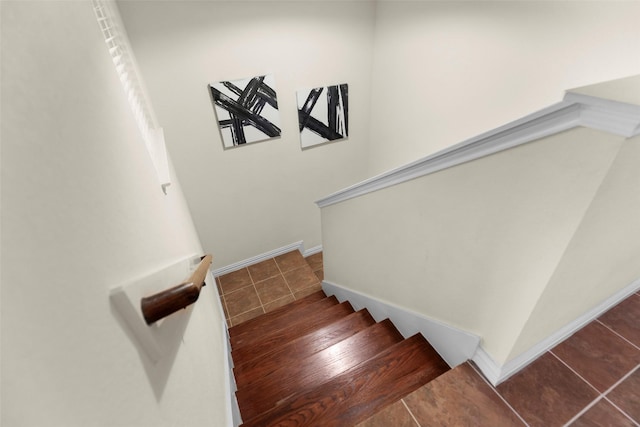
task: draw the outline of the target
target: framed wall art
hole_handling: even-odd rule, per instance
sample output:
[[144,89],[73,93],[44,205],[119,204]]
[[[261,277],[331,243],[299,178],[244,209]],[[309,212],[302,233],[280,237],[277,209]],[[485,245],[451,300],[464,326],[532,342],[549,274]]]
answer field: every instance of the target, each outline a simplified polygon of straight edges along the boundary
[[309,90],[301,90],[297,92],[298,116],[301,144],[302,149],[328,142],[348,138],[348,84],[336,85],[316,88]]
[[209,89],[225,149],[274,138],[281,136],[280,122],[274,77],[270,75],[264,75],[251,78],[213,83],[209,85]]

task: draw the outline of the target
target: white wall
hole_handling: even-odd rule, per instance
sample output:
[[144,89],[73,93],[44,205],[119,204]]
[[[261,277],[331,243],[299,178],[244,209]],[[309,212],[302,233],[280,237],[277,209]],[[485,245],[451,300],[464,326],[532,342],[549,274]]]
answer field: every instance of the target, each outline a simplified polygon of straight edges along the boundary
[[2,378],[2,426],[93,426],[116,427],[225,425],[223,339],[219,315],[210,289],[191,311],[182,342],[178,340],[174,360],[163,359],[158,367],[147,364],[120,325],[109,301],[109,288],[158,269],[202,250],[179,185],[175,178],[167,196],[162,193],[144,143],[140,136],[94,16],[91,2],[1,2],[2,23]]
[[[547,138],[330,206],[322,208],[325,280],[482,336],[482,347],[500,364],[506,362],[528,319],[549,282],[622,145],[623,138],[584,128],[577,128]],[[614,293],[620,286],[617,280],[598,282],[602,293]],[[573,312],[586,311],[591,301],[574,300]],[[555,332],[544,325],[545,333]],[[571,282],[572,290],[581,284]]]
[[460,2],[382,1],[377,3],[372,90],[372,107],[369,158],[370,175],[404,164],[504,124],[559,101],[567,89],[640,73],[640,28],[637,24],[640,2],[539,2]]
[[[164,2],[120,1],[119,8],[159,120],[165,131],[166,140],[204,247],[215,254],[214,267],[222,267],[301,240],[307,249],[321,244],[320,215],[314,201],[329,193],[364,178],[369,122],[374,3],[354,1],[326,2],[217,1],[203,2],[168,1]],[[211,82],[249,77],[264,74],[275,75],[282,128],[282,138],[224,150],[207,86]],[[339,83],[349,83],[350,125],[348,140],[301,150],[300,146],[296,102],[296,90]]]

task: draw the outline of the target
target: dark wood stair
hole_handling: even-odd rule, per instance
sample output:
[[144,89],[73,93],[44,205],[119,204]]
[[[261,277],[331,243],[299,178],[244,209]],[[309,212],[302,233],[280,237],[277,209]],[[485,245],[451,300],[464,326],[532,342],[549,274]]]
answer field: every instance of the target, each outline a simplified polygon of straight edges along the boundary
[[326,326],[337,320],[354,312],[350,304],[346,302],[338,304],[334,297],[330,297],[326,300],[335,300],[335,304],[330,305],[324,304],[325,299],[308,305],[308,312],[301,310],[296,310],[296,316],[285,315],[289,321],[284,324],[276,323],[273,329],[265,329],[249,336],[243,336],[239,346],[234,347],[233,340],[231,346],[234,363],[240,364],[269,352],[281,345]]
[[334,297],[327,297],[321,290],[283,307],[233,327],[229,330],[237,389],[236,395],[244,426],[336,426],[343,427],[354,426],[388,405],[400,399],[450,369],[429,343],[420,334],[404,339],[388,319],[376,323],[366,309],[355,312],[348,302],[341,303]]
[[316,331],[310,333],[279,347],[268,353],[266,357],[256,358],[234,367],[234,373],[237,384],[247,385],[263,377],[284,366],[289,366],[349,337],[369,326],[376,323],[367,310],[360,310]]
[[249,419],[269,410],[284,399],[297,393],[310,390],[327,382],[336,376],[368,360],[387,348],[403,339],[390,322],[386,321],[372,326],[336,344],[305,359],[300,363],[282,366],[279,370],[259,379],[248,387],[238,390],[236,394],[240,407],[241,413]]
[[310,312],[314,313],[321,312],[323,307],[328,307],[339,304],[336,298],[327,298],[322,291],[318,291],[302,299],[296,301],[279,309],[229,329],[230,341],[233,348],[237,349],[254,342],[262,337],[261,334],[267,331],[273,331],[285,328],[293,322],[301,315],[308,313],[305,309],[307,305],[315,305]]

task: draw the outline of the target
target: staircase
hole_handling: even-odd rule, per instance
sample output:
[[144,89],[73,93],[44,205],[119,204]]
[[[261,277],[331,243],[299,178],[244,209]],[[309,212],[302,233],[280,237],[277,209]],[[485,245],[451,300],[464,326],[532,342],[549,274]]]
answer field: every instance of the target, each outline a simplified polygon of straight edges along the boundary
[[318,291],[280,308],[229,328],[237,390],[236,395],[244,426],[354,426],[449,370],[449,366],[420,334],[404,339],[388,319],[376,323],[366,309],[355,311],[348,302],[341,303],[333,296],[327,297],[323,291]]

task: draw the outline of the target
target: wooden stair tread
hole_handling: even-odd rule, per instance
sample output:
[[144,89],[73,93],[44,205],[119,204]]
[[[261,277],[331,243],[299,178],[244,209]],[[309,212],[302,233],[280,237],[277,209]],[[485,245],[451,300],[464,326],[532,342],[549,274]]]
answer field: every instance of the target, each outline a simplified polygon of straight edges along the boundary
[[364,420],[383,407],[410,393],[448,370],[448,366],[431,346],[421,335],[417,334],[392,346],[371,359],[341,374],[315,389],[294,395],[280,405],[245,422],[242,427],[261,426],[289,426],[294,427],[311,426],[336,427],[353,426]]
[[234,367],[234,373],[238,390],[255,380],[252,379],[263,377],[283,366],[289,366],[339,342],[375,323],[375,321],[367,310],[364,309],[353,313],[333,323],[315,331],[309,333],[275,349],[269,353]]
[[251,383],[236,392],[239,408],[244,417],[251,418],[274,407],[277,403],[285,400],[292,395],[320,386],[340,374],[374,357],[391,346],[403,340],[402,336],[388,319],[371,326],[327,348],[308,357],[301,363],[282,366],[271,374],[258,378],[254,378]]
[[292,327],[298,322],[303,322],[308,318],[310,314],[322,311],[326,308],[336,305],[339,303],[335,296],[331,296],[307,304],[303,306],[298,305],[291,307],[289,311],[284,311],[276,317],[272,317],[264,320],[262,324],[258,324],[252,328],[240,334],[230,337],[231,347],[235,350],[245,346],[250,345],[259,340],[267,333],[285,328]]
[[318,311],[314,311],[307,313],[301,321],[294,325],[280,329],[267,331],[249,345],[245,345],[239,348],[232,350],[232,357],[235,364],[241,364],[270,352],[276,348],[311,332],[322,328],[354,312],[353,308],[347,301]]
[[260,329],[272,319],[277,318],[283,314],[297,309],[322,299],[326,298],[326,294],[320,290],[276,309],[270,312],[244,322],[236,326],[230,327],[228,331],[231,338],[256,329]]

